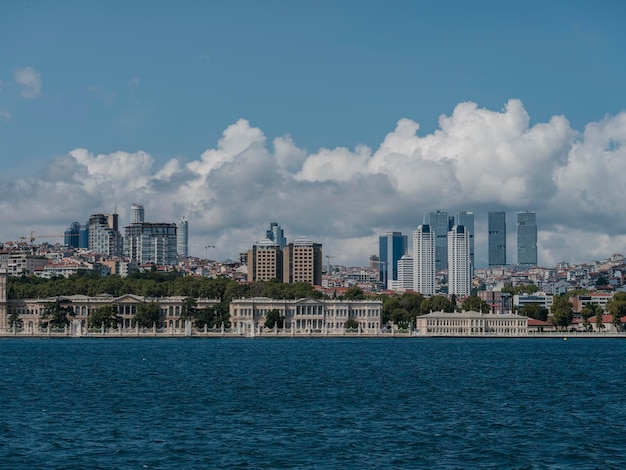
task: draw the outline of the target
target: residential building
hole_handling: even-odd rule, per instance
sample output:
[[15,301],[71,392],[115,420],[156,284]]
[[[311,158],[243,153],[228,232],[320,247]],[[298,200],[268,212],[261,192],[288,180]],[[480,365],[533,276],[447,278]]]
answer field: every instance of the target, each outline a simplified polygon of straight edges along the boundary
[[287,283],[304,282],[314,285],[321,285],[322,281],[322,245],[318,243],[314,243],[310,240],[304,237],[299,237],[294,242],[287,245],[283,250],[283,282]]
[[407,251],[408,237],[400,232],[389,231],[384,235],[379,237],[379,281],[387,288],[392,280],[398,280],[397,262]]
[[177,251],[178,255],[185,258],[189,256],[188,249],[188,223],[187,218],[183,217],[178,225],[177,232]]
[[517,264],[524,266],[537,266],[537,236],[536,213],[534,212],[526,211],[524,212],[517,212]]
[[435,295],[435,233],[431,230],[431,226],[427,224],[417,226],[419,227],[413,233],[413,249],[414,277],[413,290],[424,295]]
[[123,249],[123,242],[122,237],[118,229],[118,214],[95,214],[90,217],[88,224],[88,248],[97,253],[109,256],[121,256]]
[[125,227],[124,248],[124,256],[130,260],[135,262],[139,265],[143,265],[152,263],[156,265],[176,265],[178,261],[177,256],[177,227],[175,223],[160,223],[138,222]]
[[503,266],[507,264],[506,257],[506,213],[502,211],[500,212],[488,212],[488,262],[489,266]]
[[132,203],[130,211],[130,224],[138,224],[144,222],[145,213],[144,208],[142,204]]
[[470,260],[472,272],[475,268],[475,252],[474,245],[475,221],[474,212],[459,212],[457,215],[457,219],[456,224],[464,226],[469,235],[470,243]]
[[397,264],[398,278],[396,281],[391,281],[391,289],[396,290],[412,290],[414,282],[414,264],[413,257],[407,255],[403,255]]
[[471,293],[471,283],[472,281],[470,255],[470,240],[469,233],[463,225],[455,225],[448,233],[448,294],[460,296],[469,296]]

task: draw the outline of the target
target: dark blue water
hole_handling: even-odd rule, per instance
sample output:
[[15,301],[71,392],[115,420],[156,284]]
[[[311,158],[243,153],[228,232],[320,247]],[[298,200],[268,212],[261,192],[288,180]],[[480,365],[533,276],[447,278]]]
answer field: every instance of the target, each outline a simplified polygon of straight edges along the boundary
[[588,469],[622,468],[626,467],[626,341],[613,339],[352,339],[0,339],[0,468],[488,468],[507,469],[575,468]]

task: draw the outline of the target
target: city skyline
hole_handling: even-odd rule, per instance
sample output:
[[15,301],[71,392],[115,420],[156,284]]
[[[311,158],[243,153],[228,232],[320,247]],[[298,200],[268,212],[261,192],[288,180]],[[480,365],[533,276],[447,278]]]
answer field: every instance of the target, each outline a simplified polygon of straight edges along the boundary
[[[450,215],[469,209],[475,213],[475,267],[487,266],[486,213],[494,211],[518,212],[530,209],[538,213],[537,254],[540,265],[601,259],[626,250],[626,209],[614,203],[625,196],[620,177],[626,169],[626,104],[620,99],[625,66],[619,59],[626,34],[620,23],[626,5],[618,3],[557,2],[475,5],[457,1],[444,5],[417,2],[393,7],[377,2],[365,2],[359,9],[346,2],[249,4],[243,9],[231,4],[200,4],[197,11],[153,5],[148,14],[142,5],[72,3],[72,9],[45,2],[0,5],[0,38],[10,45],[0,65],[0,161],[3,165],[1,193],[3,223],[0,240],[19,240],[21,236],[61,234],[72,221],[93,213],[110,213],[119,206],[121,220],[129,220],[129,206],[138,200],[161,221],[189,220],[189,254],[201,257],[209,244],[215,259],[234,259],[262,234],[268,221],[278,220],[292,239],[303,235],[321,243],[337,265],[364,265],[377,250],[378,235],[392,230],[410,234],[421,221],[420,208],[445,208]],[[516,247],[515,237],[507,239],[508,248]]]

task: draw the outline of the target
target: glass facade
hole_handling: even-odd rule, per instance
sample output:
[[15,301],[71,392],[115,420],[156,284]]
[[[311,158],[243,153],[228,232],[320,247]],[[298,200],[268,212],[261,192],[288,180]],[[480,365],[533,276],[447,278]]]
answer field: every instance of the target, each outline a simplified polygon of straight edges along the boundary
[[517,263],[520,265],[533,266],[537,266],[537,233],[536,216],[535,212],[526,211],[517,213]]
[[389,280],[398,280],[398,270],[397,263],[406,252],[407,246],[408,238],[400,232],[388,232],[383,236],[379,236],[379,281],[387,287]]
[[502,266],[507,264],[506,257],[506,213],[502,211],[503,212],[489,212],[488,217],[488,264],[491,266]]
[[447,234],[453,224],[453,219],[448,218],[448,212],[438,210],[435,212],[430,212],[430,229],[435,233],[435,266],[437,272],[448,268]]

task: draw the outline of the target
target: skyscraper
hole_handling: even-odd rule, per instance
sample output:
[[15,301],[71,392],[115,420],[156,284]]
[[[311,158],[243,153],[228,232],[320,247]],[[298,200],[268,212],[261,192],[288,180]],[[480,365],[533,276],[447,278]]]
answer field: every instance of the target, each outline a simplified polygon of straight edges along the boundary
[[447,234],[450,229],[450,221],[447,212],[438,210],[435,212],[430,212],[430,229],[435,233],[435,255],[436,259],[435,266],[436,271],[439,271],[447,269],[448,260],[447,257]]
[[469,233],[463,225],[455,225],[448,233],[448,294],[453,294],[463,296],[468,296],[471,292],[471,283],[470,240]]
[[413,289],[418,292],[424,295],[434,295],[435,291],[435,234],[431,229],[430,225],[424,224],[417,227],[413,234],[413,239],[414,285]]
[[537,236],[536,213],[529,211],[517,212],[517,262],[519,265],[532,266],[537,266]]
[[461,225],[464,226],[469,235],[470,243],[470,255],[471,269],[474,270],[475,268],[475,264],[474,237],[474,212],[459,212],[457,215],[457,225]]
[[136,261],[139,264],[153,263],[156,265],[176,265],[178,261],[177,258],[177,227],[175,223],[154,223],[142,222],[140,223],[134,223],[124,228],[125,230],[124,243],[124,255],[132,261]]
[[398,279],[397,262],[407,252],[407,247],[408,237],[399,232],[393,232],[389,231],[383,236],[379,236],[379,280],[385,287],[389,287],[389,281]]
[[502,211],[500,212],[488,212],[488,264],[491,266],[499,266],[506,265],[506,213]]
[[398,279],[396,284],[398,288],[406,290],[412,290],[414,287],[414,262],[412,257],[408,255],[403,255],[397,264],[398,266]]
[[134,202],[131,206],[130,213],[130,222],[131,224],[140,223],[144,222],[144,209],[143,205],[135,203]]
[[177,251],[179,256],[188,257],[188,223],[187,218],[183,217],[178,225],[177,234]]
[[266,238],[278,244],[281,250],[284,249],[287,243],[284,234],[282,227],[276,222],[272,222],[270,225],[270,229],[266,231]]
[[254,243],[252,249],[248,251],[247,259],[248,265],[248,273],[247,275],[248,281],[268,281],[274,279],[282,280],[283,276],[283,264],[282,259],[283,253],[278,244],[268,238]]
[[121,235],[117,229],[117,214],[94,214],[90,216],[88,224],[88,248],[100,254],[111,256],[120,256],[122,252],[123,243]]

